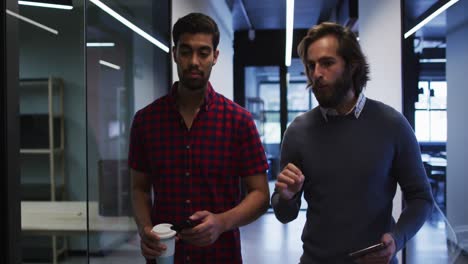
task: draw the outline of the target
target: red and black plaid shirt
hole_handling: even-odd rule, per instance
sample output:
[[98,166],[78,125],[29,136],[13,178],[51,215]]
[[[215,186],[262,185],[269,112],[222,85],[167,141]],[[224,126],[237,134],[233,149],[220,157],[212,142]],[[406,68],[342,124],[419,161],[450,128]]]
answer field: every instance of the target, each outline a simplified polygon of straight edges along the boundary
[[[137,112],[133,121],[131,133],[129,155],[129,166],[135,170],[147,173],[150,177],[155,195],[152,208],[152,224],[164,223],[179,223],[198,211],[206,210],[214,213],[226,212],[240,203],[240,183],[241,177],[264,173],[268,167],[264,151],[255,124],[248,111],[214,91],[209,83],[204,102],[194,120],[190,131],[186,126],[176,104],[177,84],[175,82],[170,93]],[[213,245],[206,247],[195,247],[180,241],[176,243],[175,263],[242,263],[239,228],[222,234]]]

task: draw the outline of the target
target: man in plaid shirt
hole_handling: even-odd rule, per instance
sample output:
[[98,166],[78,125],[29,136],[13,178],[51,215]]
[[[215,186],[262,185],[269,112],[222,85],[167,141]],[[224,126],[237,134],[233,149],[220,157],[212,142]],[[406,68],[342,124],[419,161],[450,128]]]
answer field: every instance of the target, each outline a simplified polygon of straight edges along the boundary
[[[133,185],[133,204],[135,216],[141,238],[141,249],[149,264],[167,248],[151,230],[154,225],[161,223],[179,223],[189,219],[196,223],[195,227],[186,229],[178,233],[175,252],[175,263],[242,263],[239,226],[245,225],[253,221],[267,210],[269,199],[269,192],[266,177],[267,164],[265,154],[254,122],[249,112],[223,96],[215,92],[209,81],[211,70],[218,58],[219,31],[216,23],[208,16],[198,13],[191,13],[179,19],[174,26],[172,34],[174,42],[173,57],[177,65],[179,81],[174,84],[168,94],[160,98],[136,113],[132,125],[130,142],[129,161]],[[246,195],[242,200],[240,186],[241,182],[245,185]],[[152,200],[151,189],[154,195]]]

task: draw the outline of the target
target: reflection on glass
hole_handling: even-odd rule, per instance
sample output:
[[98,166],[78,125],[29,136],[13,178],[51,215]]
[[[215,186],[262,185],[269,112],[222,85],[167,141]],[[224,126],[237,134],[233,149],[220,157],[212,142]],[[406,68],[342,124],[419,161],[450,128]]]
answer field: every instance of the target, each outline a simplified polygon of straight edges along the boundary
[[[97,3],[102,2],[134,25],[163,42],[166,46],[170,46],[169,37],[169,14],[168,1],[137,1],[139,2],[91,1],[87,7],[87,75],[87,128],[88,136],[87,148],[89,227],[89,263],[145,263],[140,250],[140,241],[133,215],[131,200],[131,179],[127,162],[130,126],[132,118],[137,111],[165,93],[169,87],[169,67],[170,55],[152,42],[131,30],[125,25],[99,7]],[[101,43],[113,43],[105,45]]]
[[80,240],[86,241],[86,150],[85,99],[83,38],[84,28],[83,6],[76,6],[70,10],[20,5],[19,16],[38,22],[28,24],[24,18],[18,25],[19,39],[19,73],[20,81],[18,86],[20,110],[21,204],[22,225],[21,248],[24,263],[38,262],[57,263],[68,258],[68,253],[72,251],[86,253],[86,243],[76,243]]

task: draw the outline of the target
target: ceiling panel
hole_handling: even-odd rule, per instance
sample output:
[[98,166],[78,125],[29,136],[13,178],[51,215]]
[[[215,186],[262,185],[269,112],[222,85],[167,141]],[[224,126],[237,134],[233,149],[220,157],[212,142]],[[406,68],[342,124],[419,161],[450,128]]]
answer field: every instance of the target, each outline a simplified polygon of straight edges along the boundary
[[[227,3],[232,5],[234,30],[239,30],[250,29],[246,19],[246,13],[252,25],[252,28],[259,30],[266,29],[284,29],[286,21],[286,0],[230,0],[234,3]],[[294,28],[309,28],[321,20],[328,20],[334,7],[339,0],[295,0],[294,16]],[[245,8],[245,14],[242,9],[242,5]]]

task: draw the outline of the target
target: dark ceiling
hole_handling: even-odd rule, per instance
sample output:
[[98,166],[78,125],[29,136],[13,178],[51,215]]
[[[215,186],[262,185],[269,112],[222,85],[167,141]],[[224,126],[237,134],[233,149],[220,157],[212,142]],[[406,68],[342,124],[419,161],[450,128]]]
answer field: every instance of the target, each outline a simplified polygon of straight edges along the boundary
[[[233,26],[235,31],[251,29],[259,30],[266,29],[285,29],[286,5],[286,0],[225,0],[232,12],[233,16]],[[301,29],[308,28],[323,21],[331,20],[343,22],[348,14],[341,14],[341,16],[334,13],[347,4],[353,2],[353,0],[295,0],[295,8],[294,29]],[[439,2],[439,4],[449,0],[404,0],[404,9],[407,19],[407,26],[410,27],[414,25],[418,18],[434,5]],[[434,19],[415,35],[422,36],[428,39],[443,39],[445,35],[445,12]],[[355,0],[356,4],[360,1]],[[355,31],[359,30],[356,27]]]
[[[233,13],[233,24],[234,30],[240,30],[253,29],[257,30],[268,29],[280,29],[285,28],[286,12],[286,0],[225,0]],[[294,13],[295,17],[294,24],[294,28],[307,28],[322,21],[330,20],[332,10],[340,0],[295,0]]]
[[[425,12],[431,9],[431,7],[439,6],[444,3],[449,1],[427,0],[405,0],[405,14],[407,19],[408,29],[417,24],[419,18],[424,15]],[[428,40],[435,40],[444,41],[446,33],[446,12],[443,12],[426,25],[420,30],[416,34],[416,36],[424,38]]]

